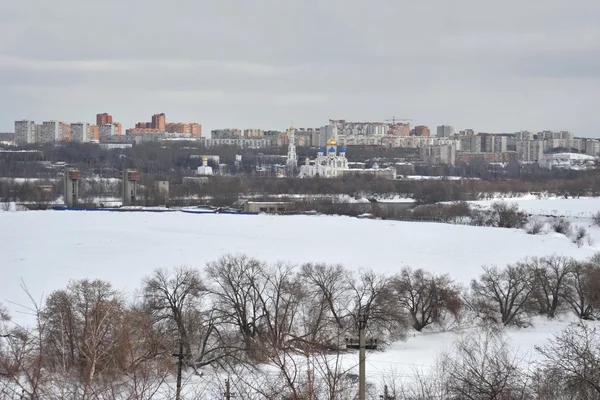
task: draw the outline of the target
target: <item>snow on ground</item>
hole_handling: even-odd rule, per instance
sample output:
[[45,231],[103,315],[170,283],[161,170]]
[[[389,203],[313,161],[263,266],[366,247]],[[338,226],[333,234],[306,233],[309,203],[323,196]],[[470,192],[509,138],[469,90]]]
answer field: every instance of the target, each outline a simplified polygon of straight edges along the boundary
[[[566,199],[563,197],[552,197],[541,199],[537,199],[534,195],[521,196],[523,197],[504,199],[509,203],[517,203],[521,209],[529,213],[539,215],[557,215],[576,218],[589,218],[600,210],[600,198],[594,197],[572,198]],[[473,201],[468,203],[480,205],[486,207],[499,199],[491,200]]]
[[[448,274],[464,286],[480,274],[482,265],[501,265],[514,262],[528,256],[542,256],[555,253],[582,259],[600,250],[600,246],[586,244],[580,249],[564,236],[559,234],[529,235],[520,230],[431,223],[357,219],[349,217],[202,214],[51,211],[33,211],[20,213],[0,212],[0,252],[2,256],[2,278],[0,282],[0,299],[11,311],[16,322],[28,324],[32,317],[21,313],[15,304],[28,304],[27,296],[19,288],[22,278],[36,300],[56,289],[63,288],[71,279],[94,278],[108,280],[118,289],[131,293],[140,287],[141,279],[155,269],[186,265],[199,268],[226,253],[243,253],[271,262],[283,260],[298,264],[304,262],[342,263],[350,269],[370,268],[383,273],[392,274],[407,266]],[[370,380],[391,374],[409,375],[416,368],[432,366],[441,352],[448,350],[459,335],[454,332],[432,333],[413,333],[407,341],[394,343],[387,351],[370,353],[367,365]],[[526,357],[535,356],[533,346],[566,326],[570,318],[554,323],[539,318],[532,328],[508,330],[511,341]],[[571,215],[595,212],[599,199],[522,200],[518,204],[529,210],[556,209]],[[596,243],[600,243],[600,228],[589,229]],[[354,365],[355,353],[346,356],[350,365]]]

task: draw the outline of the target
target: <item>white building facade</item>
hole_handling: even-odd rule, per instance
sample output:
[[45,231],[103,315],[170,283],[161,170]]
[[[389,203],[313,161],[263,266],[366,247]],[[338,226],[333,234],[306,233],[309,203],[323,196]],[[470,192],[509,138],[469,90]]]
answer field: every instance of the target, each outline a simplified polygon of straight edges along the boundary
[[348,169],[348,161],[345,155],[345,149],[342,145],[338,150],[336,141],[331,137],[326,144],[327,145],[326,150],[319,146],[316,159],[312,162],[307,158],[305,161],[305,165],[300,166],[300,177],[318,177],[331,178],[343,175],[342,171]]

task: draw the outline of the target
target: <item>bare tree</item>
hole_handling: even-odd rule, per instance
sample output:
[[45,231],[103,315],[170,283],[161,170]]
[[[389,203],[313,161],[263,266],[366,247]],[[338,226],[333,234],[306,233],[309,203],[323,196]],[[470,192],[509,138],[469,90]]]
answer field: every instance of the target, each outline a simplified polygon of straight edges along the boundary
[[162,329],[164,333],[175,339],[180,339],[183,343],[186,363],[198,367],[208,365],[224,357],[227,353],[218,339],[219,333],[213,310],[202,308],[201,299],[207,292],[198,270],[181,267],[170,271],[160,269],[155,271],[154,275],[145,279],[143,288],[145,305],[148,309],[153,311],[155,327]]
[[[227,255],[214,262],[209,263],[206,268],[207,281],[212,283],[208,288],[215,313],[223,322],[235,328],[241,336],[246,351],[251,351],[255,340],[259,333],[259,324],[264,315],[264,310],[260,302],[260,298],[264,289],[262,280],[265,265],[258,260],[242,255]],[[259,352],[254,355],[260,356]]]
[[343,266],[339,265],[316,264],[308,263],[301,267],[301,274],[303,278],[307,283],[310,297],[320,299],[323,304],[324,308],[323,312],[327,312],[327,317],[332,319],[340,330],[344,330],[346,323],[344,320],[346,316],[347,306],[350,300],[351,294],[351,288],[349,284],[351,277],[349,271],[345,270]]
[[568,288],[564,295],[564,299],[579,318],[584,319],[593,319],[600,308],[600,267],[591,262],[574,262],[569,275],[570,280]]
[[443,357],[441,362],[442,380],[447,395],[442,398],[473,400],[493,399],[498,400],[529,399],[527,387],[528,383],[527,376],[521,369],[522,362],[511,348],[499,330],[490,325],[480,327],[476,332],[465,336],[459,340],[453,352]]
[[573,399],[591,399],[600,397],[600,332],[597,327],[583,321],[573,324],[545,345],[536,348],[544,357],[544,367],[546,371],[551,373],[554,381],[559,383],[558,387],[571,395]]
[[102,379],[113,376],[119,368],[115,367],[121,356],[119,349],[123,322],[124,305],[120,295],[109,283],[98,280],[93,281],[83,280],[69,283],[67,289],[53,292],[49,297],[41,316],[46,328],[43,336],[46,348],[47,360],[47,367],[52,370],[56,365],[61,367],[57,372],[68,373],[73,369],[82,385],[80,396],[85,399],[90,397],[94,391],[99,390],[96,380],[97,375]]
[[457,285],[447,275],[435,276],[420,269],[413,271],[409,268],[404,268],[400,274],[393,278],[391,282],[392,292],[396,298],[401,308],[408,312],[412,320],[412,327],[418,331],[431,324],[443,321],[446,315],[450,314],[456,317],[461,309],[462,303],[460,297],[460,291]]
[[353,299],[349,306],[349,310],[354,320],[354,326],[358,326],[358,319],[361,313],[365,313],[368,319],[367,330],[373,336],[386,340],[397,340],[404,337],[408,325],[405,313],[398,307],[393,295],[389,278],[370,270],[360,270],[357,278],[352,280],[349,284],[352,289],[353,295]]
[[526,266],[521,263],[513,265],[508,265],[505,269],[500,270],[496,267],[484,267],[484,272],[479,279],[471,281],[471,291],[475,301],[475,308],[486,313],[499,313],[501,321],[504,325],[519,324],[523,323],[521,318],[527,308],[534,288]]
[[533,301],[539,313],[546,315],[550,318],[554,318],[558,311],[562,301],[567,293],[570,281],[570,275],[576,262],[573,258],[555,255],[539,258],[533,258],[528,262],[524,262],[532,271],[534,282],[534,289],[532,295]]

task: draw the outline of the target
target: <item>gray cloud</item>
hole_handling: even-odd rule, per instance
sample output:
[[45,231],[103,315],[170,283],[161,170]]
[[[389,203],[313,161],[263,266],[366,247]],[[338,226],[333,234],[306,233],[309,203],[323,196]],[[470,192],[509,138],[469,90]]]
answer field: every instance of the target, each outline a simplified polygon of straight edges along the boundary
[[596,111],[600,86],[600,2],[593,0],[506,0],[500,3],[477,0],[433,0],[425,2],[390,0],[333,0],[175,1],[166,3],[155,0],[106,0],[100,3],[85,0],[27,1],[1,2],[0,13],[0,131],[12,129],[15,118],[93,121],[96,112],[110,112],[128,127],[156,112],[166,112],[169,120],[200,121],[207,130],[223,126],[283,128],[293,119],[298,126],[320,126],[329,118],[381,120],[395,114],[432,126],[443,123],[486,131],[509,131],[521,129],[570,129],[581,135],[600,136],[600,118]]

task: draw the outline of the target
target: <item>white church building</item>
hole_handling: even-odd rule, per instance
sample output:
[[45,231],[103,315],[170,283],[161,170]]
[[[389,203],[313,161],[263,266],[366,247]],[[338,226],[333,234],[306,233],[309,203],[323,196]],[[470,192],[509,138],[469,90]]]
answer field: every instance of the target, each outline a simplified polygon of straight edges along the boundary
[[300,167],[299,176],[302,177],[318,177],[331,178],[343,175],[342,171],[348,169],[348,161],[345,154],[345,149],[342,145],[338,150],[336,140],[332,136],[326,144],[326,151],[322,147],[318,147],[317,158],[313,161],[306,157],[305,164]]

